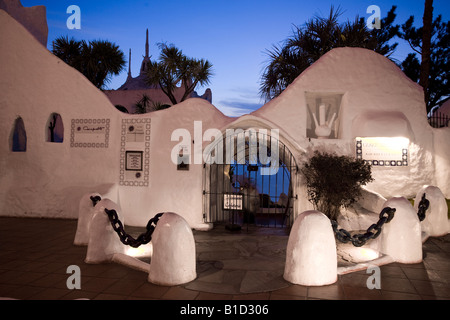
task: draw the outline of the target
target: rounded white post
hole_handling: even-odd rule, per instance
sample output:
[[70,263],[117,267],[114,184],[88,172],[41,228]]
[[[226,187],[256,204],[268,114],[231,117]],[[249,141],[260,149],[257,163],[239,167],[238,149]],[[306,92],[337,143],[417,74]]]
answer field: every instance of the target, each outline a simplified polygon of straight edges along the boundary
[[95,211],[95,208],[91,199],[91,196],[94,197],[98,196],[101,197],[99,193],[90,193],[85,195],[80,199],[79,206],[79,211],[77,224],[77,228],[75,237],[74,242],[75,245],[87,245],[89,240],[89,227]]
[[192,281],[196,278],[196,258],[195,243],[192,231],[185,219],[179,215],[171,212],[165,212],[161,217],[158,222],[152,236],[153,252],[149,269],[148,281],[160,285],[167,285],[169,286],[178,285]]
[[421,227],[417,213],[409,201],[403,197],[395,197],[386,201],[384,207],[390,207],[396,209],[393,219],[389,222],[384,224],[382,228],[381,239],[381,252],[393,258],[395,262],[406,263],[418,263],[422,261],[422,248]]
[[95,207],[95,212],[90,224],[89,235],[89,239],[85,263],[96,263],[111,262],[114,254],[117,253],[124,253],[124,246],[120,241],[119,237],[112,227],[108,216],[105,211],[105,209],[114,210],[116,211],[121,222],[124,223],[123,217],[121,215],[121,210],[119,206],[109,199],[102,199]]
[[337,281],[337,260],[336,243],[331,223],[328,217],[318,211],[313,210],[306,211],[299,215],[292,227],[288,242],[286,254],[286,261],[284,274],[284,278],[288,281],[295,284],[310,286],[318,286],[331,284]]
[[425,193],[425,197],[429,202],[429,206],[425,214],[425,219],[421,223],[422,231],[428,236],[437,237],[445,235],[449,233],[448,220],[448,208],[445,197],[441,190],[435,186],[426,186],[428,185],[422,187],[420,191],[417,194],[414,203],[414,207],[417,213],[419,209],[419,204],[422,199],[422,197]]

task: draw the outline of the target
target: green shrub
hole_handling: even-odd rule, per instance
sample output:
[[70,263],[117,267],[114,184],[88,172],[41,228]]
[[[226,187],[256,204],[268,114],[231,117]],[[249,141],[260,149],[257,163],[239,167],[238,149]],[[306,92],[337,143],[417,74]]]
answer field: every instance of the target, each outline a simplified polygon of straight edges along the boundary
[[371,166],[362,160],[347,156],[339,156],[327,153],[321,153],[316,151],[313,155],[301,170],[306,179],[307,188],[309,200],[313,203],[316,209],[324,213],[332,220],[336,220],[340,212],[340,207],[347,207],[354,203],[361,195],[361,186],[374,180],[371,175]]

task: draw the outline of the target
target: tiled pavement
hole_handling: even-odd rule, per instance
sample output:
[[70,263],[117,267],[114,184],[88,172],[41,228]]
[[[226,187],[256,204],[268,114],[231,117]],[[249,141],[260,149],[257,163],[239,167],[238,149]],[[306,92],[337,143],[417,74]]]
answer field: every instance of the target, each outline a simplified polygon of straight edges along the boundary
[[[450,300],[450,234],[443,237],[427,239],[423,247],[424,257],[423,262],[416,264],[404,264],[394,263],[381,267],[381,289],[368,289],[366,283],[369,275],[364,271],[339,276],[338,281],[332,285],[317,287],[309,287],[290,284],[270,291],[246,293],[218,293],[188,289],[186,285],[169,287],[155,285],[147,282],[147,274],[116,263],[94,265],[84,263],[86,247],[74,246],[73,241],[76,229],[77,220],[70,220],[0,217],[0,297],[27,300],[67,300],[80,299],[103,300],[238,300],[313,300],[321,299],[340,300]],[[81,289],[68,289],[66,282],[69,276],[66,268],[71,265],[78,265],[81,270]],[[202,233],[203,239],[207,235]]]

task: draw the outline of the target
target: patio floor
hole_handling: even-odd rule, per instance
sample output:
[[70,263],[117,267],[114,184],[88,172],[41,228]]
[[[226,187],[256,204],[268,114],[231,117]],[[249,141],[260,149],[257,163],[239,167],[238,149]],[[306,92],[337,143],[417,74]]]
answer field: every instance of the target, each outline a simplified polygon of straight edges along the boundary
[[[290,284],[283,279],[285,248],[288,236],[284,229],[251,228],[235,233],[230,233],[219,226],[208,232],[194,231],[197,254],[197,279],[187,284],[170,287],[155,285],[147,281],[147,274],[116,263],[104,264],[88,264],[84,262],[86,247],[72,245],[77,225],[77,220],[25,218],[0,217],[0,299],[40,300],[68,300],[79,299],[102,300],[249,300],[400,300],[408,299],[419,300],[450,300],[450,234],[443,237],[428,239],[423,246],[424,260],[417,264],[405,264],[393,263],[381,267],[381,289],[368,289],[366,283],[370,275],[363,271],[338,276],[338,281],[332,285],[317,287],[310,287]],[[66,283],[69,276],[66,269],[71,265],[78,265],[81,271],[81,289],[68,289]]]

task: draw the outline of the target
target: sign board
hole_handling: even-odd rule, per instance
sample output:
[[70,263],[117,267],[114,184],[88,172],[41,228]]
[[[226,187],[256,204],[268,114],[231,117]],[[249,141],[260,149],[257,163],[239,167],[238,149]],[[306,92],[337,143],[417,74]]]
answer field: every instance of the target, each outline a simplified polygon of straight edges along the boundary
[[142,171],[143,167],[143,152],[141,151],[126,151],[126,170],[137,171]]
[[151,118],[134,118],[132,119],[122,119],[121,135],[120,162],[119,185],[123,186],[140,187],[149,187],[150,151],[150,142],[151,122]]
[[408,166],[408,153],[409,139],[401,137],[370,137],[368,138],[356,138],[356,158],[361,159],[374,166]]
[[109,140],[110,119],[72,119],[71,124],[71,138],[70,145],[71,147],[92,148],[107,148]]
[[224,209],[227,210],[242,210],[243,208],[243,195],[241,194],[224,194]]

